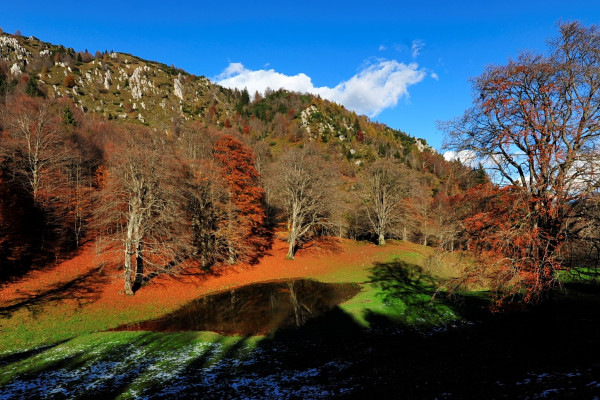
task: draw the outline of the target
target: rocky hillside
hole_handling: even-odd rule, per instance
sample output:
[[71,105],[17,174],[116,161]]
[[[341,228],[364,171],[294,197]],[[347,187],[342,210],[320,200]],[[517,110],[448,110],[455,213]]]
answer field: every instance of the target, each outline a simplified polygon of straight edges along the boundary
[[[387,185],[397,198],[394,228],[386,234],[427,244],[455,245],[457,228],[453,227],[453,198],[485,179],[482,169],[476,172],[456,162],[449,162],[418,139],[345,109],[340,105],[311,95],[280,90],[251,94],[246,90],[229,90],[175,68],[122,53],[77,51],[31,38],[0,33],[0,216],[8,216],[0,232],[0,262],[14,260],[8,270],[8,276],[31,266],[34,259],[44,264],[55,255],[46,248],[58,252],[77,247],[81,241],[120,231],[110,224],[121,219],[110,212],[127,209],[127,205],[112,206],[120,198],[113,193],[138,193],[126,187],[132,168],[163,198],[155,206],[169,206],[169,212],[156,211],[146,232],[173,239],[169,244],[188,243],[190,247],[169,253],[161,248],[160,254],[202,254],[202,265],[256,256],[268,240],[260,229],[270,232],[285,219],[284,174],[297,172],[296,160],[305,160],[300,174],[288,182],[312,182],[315,199],[314,234],[332,234],[358,239],[374,239],[364,208],[374,194],[370,179],[379,180],[379,171],[392,171]],[[32,134],[46,144],[32,157],[28,156]],[[96,202],[91,193],[106,195],[105,201]],[[173,240],[179,235],[194,238],[187,241]],[[238,212],[223,211],[233,203]],[[190,231],[178,221],[190,221]],[[237,251],[231,243],[242,243]],[[43,122],[38,129],[32,120]],[[98,229],[99,220],[108,224]],[[252,216],[252,220],[233,219]]]
[[[251,97],[246,91],[232,91],[213,84],[206,77],[192,75],[182,70],[159,63],[141,59],[132,55],[110,51],[91,53],[44,42],[32,36],[26,37],[1,33],[0,38],[0,75],[4,74],[7,86],[18,86],[33,77],[41,94],[49,98],[68,97],[84,112],[122,121],[136,122],[167,131],[187,121],[200,121],[222,127],[233,127],[260,140],[276,141],[283,136],[295,143],[302,140],[316,140],[331,147],[333,142],[344,155],[358,164],[363,157],[374,157],[375,153],[396,152],[400,155],[416,150],[420,152],[429,147],[423,140],[416,140],[400,131],[394,130],[384,125],[371,123],[365,116],[360,117],[338,105],[312,96],[279,91]],[[378,137],[387,139],[373,141]]]
[[9,82],[17,81],[25,76],[35,77],[41,92],[48,97],[69,97],[84,112],[98,114],[110,119],[134,120],[159,128],[166,128],[170,126],[175,114],[186,120],[205,118],[205,107],[213,102],[219,102],[219,89],[210,83],[207,78],[194,76],[177,69],[159,63],[143,60],[132,55],[114,52],[97,53],[92,55],[86,51],[80,52],[59,45],[55,45],[41,41],[34,37],[25,37],[2,34],[0,38],[0,58],[5,64]]

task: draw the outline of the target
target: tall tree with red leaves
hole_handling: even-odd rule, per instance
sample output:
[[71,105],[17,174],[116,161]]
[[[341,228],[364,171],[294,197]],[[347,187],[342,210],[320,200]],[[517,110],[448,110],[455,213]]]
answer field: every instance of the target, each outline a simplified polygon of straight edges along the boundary
[[220,229],[227,241],[228,262],[233,264],[236,260],[247,261],[256,260],[260,252],[266,245],[265,233],[263,224],[265,216],[263,201],[264,191],[260,183],[260,177],[254,165],[255,159],[254,153],[240,141],[230,135],[224,135],[215,142],[213,149],[214,160],[220,169],[221,176],[227,188],[228,196],[225,206],[225,218],[220,224]]
[[476,96],[473,107],[460,119],[448,123],[446,129],[449,134],[449,147],[457,152],[472,155],[489,168],[500,187],[491,191],[485,198],[486,208],[465,222],[479,256],[483,256],[482,269],[500,267],[503,272],[496,277],[502,296],[523,295],[526,301],[542,300],[557,283],[561,249],[574,222],[574,205],[587,201],[600,186],[600,165],[598,161],[600,137],[600,30],[597,26],[585,27],[578,23],[560,24],[560,36],[552,41],[549,56],[524,53],[506,65],[489,67],[484,74],[474,80]]

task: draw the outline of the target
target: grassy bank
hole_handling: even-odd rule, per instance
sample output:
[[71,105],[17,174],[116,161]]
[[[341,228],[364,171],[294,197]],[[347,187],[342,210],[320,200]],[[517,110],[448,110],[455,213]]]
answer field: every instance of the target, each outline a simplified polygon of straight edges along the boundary
[[[279,261],[276,251],[253,270],[240,270],[233,274],[202,278],[203,286],[188,281],[189,296],[238,286],[254,276],[263,280],[302,277],[328,282],[352,282],[361,285],[361,293],[297,329],[282,329],[263,336],[225,336],[209,332],[103,332],[120,324],[153,318],[170,312],[187,301],[166,302],[156,293],[136,301],[99,294],[82,305],[62,297],[28,307],[14,307],[4,311],[0,361],[0,399],[29,397],[66,398],[87,398],[93,395],[111,398],[241,398],[276,398],[380,397],[389,396],[415,398],[559,397],[597,393],[600,386],[593,378],[600,370],[598,338],[600,295],[594,285],[571,285],[551,304],[524,311],[502,314],[489,314],[486,293],[469,293],[454,302],[439,294],[432,300],[438,278],[426,263],[432,249],[400,242],[381,248],[366,244],[348,242],[309,250],[295,261]],[[246,274],[242,281],[233,278]]]

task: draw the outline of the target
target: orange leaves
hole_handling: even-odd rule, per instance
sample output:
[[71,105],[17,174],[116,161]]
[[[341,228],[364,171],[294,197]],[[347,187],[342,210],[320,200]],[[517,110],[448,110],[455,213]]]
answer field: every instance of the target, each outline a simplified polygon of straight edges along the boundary
[[477,274],[488,281],[500,300],[508,296],[521,295],[524,301],[537,301],[554,283],[554,272],[561,268],[557,257],[563,242],[559,233],[560,228],[552,217],[557,208],[548,204],[548,200],[538,196],[532,196],[516,187],[497,188],[490,185],[486,187],[479,187],[466,194],[477,205],[478,211],[463,221],[468,239],[467,244],[469,250],[473,251],[477,259]]
[[71,74],[70,74],[66,76],[63,82],[64,86],[65,86],[68,88],[72,88],[76,86],[76,83],[75,76]]
[[219,166],[221,178],[225,181],[229,194],[229,203],[226,207],[228,211],[227,221],[223,221],[226,234],[230,243],[234,241],[237,248],[237,258],[257,258],[259,249],[266,244],[262,237],[263,223],[265,216],[263,204],[264,190],[260,184],[258,172],[254,166],[255,157],[252,151],[232,136],[226,134],[216,141],[213,148],[213,154],[216,162]]
[[105,188],[108,182],[109,178],[109,172],[107,168],[102,165],[101,165],[96,168],[96,169],[93,180],[94,186],[100,189],[101,189]]

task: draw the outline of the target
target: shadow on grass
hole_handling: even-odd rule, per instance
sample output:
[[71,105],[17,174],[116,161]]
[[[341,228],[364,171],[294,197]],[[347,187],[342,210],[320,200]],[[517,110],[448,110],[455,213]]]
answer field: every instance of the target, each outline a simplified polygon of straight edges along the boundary
[[323,236],[321,237],[316,237],[309,240],[300,244],[297,250],[311,250],[330,253],[336,254],[341,252],[342,248],[338,239],[339,238],[333,237]]
[[104,341],[92,336],[88,341],[77,339],[64,343],[62,347],[56,345],[42,349],[27,359],[14,359],[3,367],[4,376],[0,376],[0,398],[5,399],[40,398],[59,399],[93,399],[116,398],[122,395],[127,398],[149,397],[174,398],[188,398],[187,393],[196,393],[203,398],[223,398],[219,395],[229,387],[227,382],[235,377],[237,360],[244,358],[247,337],[232,338],[217,336],[208,343],[194,342],[196,333],[169,333],[136,332],[104,334]]
[[[438,291],[438,283],[436,279],[425,273],[421,266],[397,260],[384,263],[375,263],[371,269],[368,283],[378,288],[377,296],[388,310],[384,313],[393,325],[439,325],[457,318],[470,320],[475,319],[486,313],[489,302],[485,295],[469,294],[454,294],[450,296],[445,292]],[[372,326],[382,324],[384,319],[378,312],[370,310],[366,317]]]
[[[177,393],[179,397],[228,398],[341,398],[461,398],[588,397],[599,390],[594,378],[600,370],[599,336],[600,318],[596,310],[600,303],[600,294],[588,288],[570,288],[570,293],[554,303],[524,311],[492,315],[488,310],[489,299],[482,295],[462,295],[455,301],[439,294],[433,299],[435,281],[415,265],[396,261],[374,265],[369,283],[376,286],[383,301],[408,314],[408,318],[399,318],[393,313],[387,314],[368,309],[366,317],[372,329],[364,328],[342,309],[337,307],[309,321],[301,327],[280,329],[266,336],[251,354],[227,353],[224,358],[234,357],[235,361],[214,369],[207,376],[203,360],[190,364],[183,374],[187,379],[167,384],[180,388]],[[449,321],[446,326],[419,325],[409,321],[427,320],[437,321],[449,310],[462,318],[462,324]],[[156,387],[147,393],[151,397],[161,397],[165,389]],[[237,343],[238,350],[246,343],[242,340]]]
[[35,356],[55,347],[60,345],[68,340],[63,340],[58,342],[23,351],[0,355],[0,367],[1,367],[15,363]]
[[[382,301],[410,308],[447,307],[468,320],[463,323],[418,330],[405,319],[370,310],[366,316],[373,328],[368,329],[361,326],[341,308],[335,307],[298,328],[280,329],[259,340],[249,337],[217,337],[203,347],[185,353],[186,346],[194,340],[194,333],[106,333],[106,348],[97,354],[81,353],[44,367],[27,376],[30,382],[37,385],[56,385],[52,372],[62,369],[84,371],[77,376],[78,391],[72,393],[72,398],[113,398],[125,393],[151,398],[459,398],[593,398],[600,390],[597,379],[600,373],[600,313],[600,293],[597,286],[566,285],[566,291],[550,303],[523,311],[490,315],[481,296],[464,296],[459,304],[439,296],[432,302],[433,281],[416,266],[395,262],[375,265],[369,282],[379,288]],[[119,335],[132,335],[125,344],[107,345]],[[410,311],[424,318],[437,315],[435,309],[426,312]],[[163,377],[155,372],[161,365],[170,375]],[[158,357],[170,351],[175,351],[175,356]],[[76,385],[75,378],[61,386]],[[101,383],[89,384],[102,375]],[[127,356],[130,363],[119,364]]]

